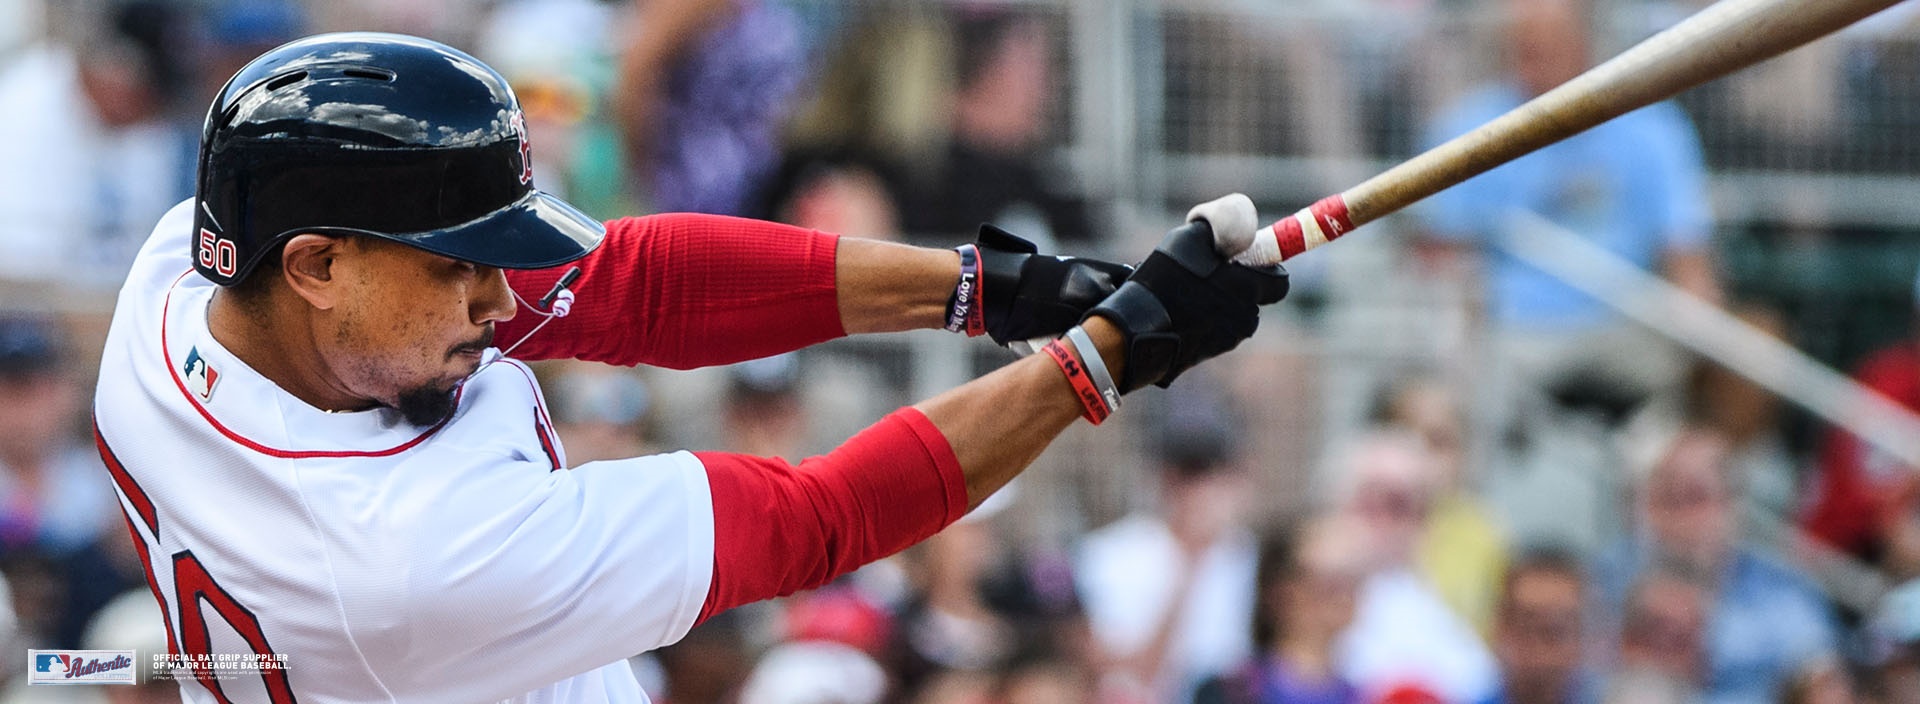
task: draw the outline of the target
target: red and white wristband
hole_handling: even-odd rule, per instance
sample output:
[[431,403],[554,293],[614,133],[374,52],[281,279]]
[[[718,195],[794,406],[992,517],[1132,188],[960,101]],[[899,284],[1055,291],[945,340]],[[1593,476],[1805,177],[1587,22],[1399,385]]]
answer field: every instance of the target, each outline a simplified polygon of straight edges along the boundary
[[950,332],[963,333],[971,337],[978,336],[985,333],[984,308],[981,304],[982,280],[979,271],[978,247],[972,243],[955,248],[961,258],[961,271],[959,280],[948,304],[945,329]]
[[[1067,378],[1083,408],[1083,415],[1091,424],[1099,425],[1120,407],[1121,397],[1097,349],[1082,327],[1076,325],[1061,339],[1052,340],[1042,349]],[[1071,342],[1074,347],[1070,350],[1062,343],[1063,339]]]

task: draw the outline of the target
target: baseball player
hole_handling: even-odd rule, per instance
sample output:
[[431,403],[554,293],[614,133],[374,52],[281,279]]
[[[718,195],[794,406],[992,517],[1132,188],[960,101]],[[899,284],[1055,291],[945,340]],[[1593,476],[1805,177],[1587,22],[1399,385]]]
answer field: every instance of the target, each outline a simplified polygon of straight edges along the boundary
[[[265,53],[233,76],[208,113],[195,196],[159,221],[118,298],[95,403],[96,435],[166,622],[169,649],[184,660],[182,689],[189,702],[645,702],[623,658],[676,641],[701,619],[741,604],[816,586],[931,535],[1005,484],[1077,417],[1105,418],[1126,391],[1172,379],[1253,334],[1259,305],[1285,296],[1285,272],[1226,263],[1204,221],[1178,229],[1135,270],[1092,260],[1037,256],[1017,238],[993,232],[955,250],[922,249],[718,216],[660,215],[599,223],[534,188],[520,109],[502,77],[470,56],[428,40],[362,33],[314,36]],[[1041,353],[882,419],[828,454],[799,463],[722,453],[678,453],[569,466],[526,360],[569,358],[684,368],[754,359],[847,334],[925,327],[988,335],[1000,342],[1067,333]],[[216,666],[236,654],[268,664],[236,675]]]

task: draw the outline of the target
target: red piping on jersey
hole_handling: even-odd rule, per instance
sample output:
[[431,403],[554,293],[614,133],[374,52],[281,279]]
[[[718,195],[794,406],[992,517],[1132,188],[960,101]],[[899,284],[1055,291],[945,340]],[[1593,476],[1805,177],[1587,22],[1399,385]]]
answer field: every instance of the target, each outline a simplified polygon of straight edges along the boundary
[[155,598],[163,617],[169,654],[176,655],[180,653],[171,617],[166,615],[169,611],[169,606],[159,589],[151,564],[150,553],[145,540],[138,533],[132,520],[122,508],[122,516],[140,561],[147,585]]
[[543,451],[549,460],[553,470],[563,469],[556,445],[559,439],[550,435],[549,429],[554,426],[547,414],[537,382],[529,369],[522,365],[502,357],[496,360],[510,364],[527,379],[535,400],[534,409],[536,414],[535,423],[535,431]]
[[[448,420],[443,420],[411,440],[390,448],[374,451],[327,450],[286,450],[270,447],[247,438],[228,428],[215,419],[190,393],[180,378],[171,356],[167,335],[171,297],[181,280],[194,272],[190,270],[183,274],[169,287],[163,306],[161,333],[163,357],[167,365],[170,378],[183,397],[213,428],[232,441],[260,453],[275,457],[289,459],[365,457],[382,457],[394,455],[414,447],[435,433],[446,424]],[[458,402],[458,396],[464,389],[464,383],[456,393],[456,406]]]
[[[158,519],[153,504],[142,488],[131,477],[105,442],[96,420],[93,427],[98,452],[120,490],[135,507],[157,541],[158,537]],[[131,517],[122,506],[122,515],[131,541],[136,550],[148,586],[158,604],[163,617],[169,654],[178,656],[179,651],[171,617],[167,617],[168,605],[159,588],[154,574],[146,541],[140,535]]]
[[96,441],[97,451],[115,483],[126,496],[150,531],[156,535],[159,529],[156,510],[148,495],[137,484],[125,470],[122,464],[106,444],[96,421],[93,428],[93,434]]

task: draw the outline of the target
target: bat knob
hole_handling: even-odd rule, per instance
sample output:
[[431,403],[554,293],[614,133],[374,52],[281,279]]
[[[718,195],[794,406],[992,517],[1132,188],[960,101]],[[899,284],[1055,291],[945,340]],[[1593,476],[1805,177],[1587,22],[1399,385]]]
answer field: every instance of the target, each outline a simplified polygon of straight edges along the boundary
[[1206,220],[1213,232],[1217,251],[1230,257],[1243,251],[1253,244],[1258,226],[1257,210],[1249,197],[1240,193],[1234,193],[1193,207],[1187,214],[1186,222]]

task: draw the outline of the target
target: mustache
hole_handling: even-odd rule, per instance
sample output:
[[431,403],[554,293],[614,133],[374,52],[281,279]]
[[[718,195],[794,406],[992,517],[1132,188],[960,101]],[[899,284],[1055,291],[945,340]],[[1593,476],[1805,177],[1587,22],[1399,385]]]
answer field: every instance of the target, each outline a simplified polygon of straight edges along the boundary
[[495,331],[492,324],[488,324],[481,335],[471,341],[461,343],[451,348],[447,354],[448,359],[463,353],[479,353],[492,346],[494,341]]

